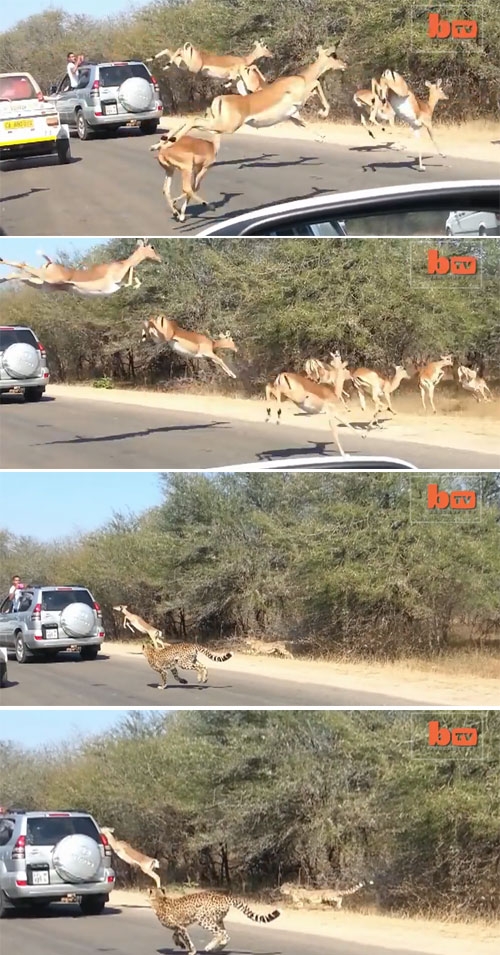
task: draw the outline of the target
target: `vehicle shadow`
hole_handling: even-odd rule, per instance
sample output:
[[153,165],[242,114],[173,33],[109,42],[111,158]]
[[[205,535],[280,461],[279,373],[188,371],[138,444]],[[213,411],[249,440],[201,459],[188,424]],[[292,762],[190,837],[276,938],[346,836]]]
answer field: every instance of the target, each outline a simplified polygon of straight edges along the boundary
[[147,437],[153,434],[175,432],[179,432],[210,429],[217,427],[230,427],[230,422],[226,421],[215,421],[208,424],[184,425],[178,425],[155,428],[150,428],[139,431],[107,435],[87,437],[80,436],[70,439],[60,439],[52,441],[38,443],[36,446],[65,445],[99,443],[117,441],[140,437]]
[[69,164],[59,164],[57,158],[52,155],[47,156],[33,157],[30,159],[8,159],[2,160],[1,165],[2,171],[6,171],[43,168],[54,165],[63,167],[65,165],[72,165],[82,161],[82,157],[71,156]]
[[6,679],[8,680],[4,680],[4,682],[1,688],[0,687],[1,690],[14,687],[19,686],[19,682],[14,680]]
[[[15,394],[5,393],[0,395],[0,403],[15,404],[23,404],[25,403],[23,394]],[[52,396],[43,396],[41,400],[36,404],[52,402],[56,401],[56,398]]]

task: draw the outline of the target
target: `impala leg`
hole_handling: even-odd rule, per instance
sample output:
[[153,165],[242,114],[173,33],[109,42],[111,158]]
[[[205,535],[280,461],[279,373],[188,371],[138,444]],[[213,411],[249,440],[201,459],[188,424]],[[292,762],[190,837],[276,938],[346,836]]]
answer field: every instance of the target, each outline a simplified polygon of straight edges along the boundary
[[432,410],[434,414],[437,413],[436,410],[433,399],[434,389],[435,388],[434,384],[430,384],[428,392],[430,404],[431,404]]
[[165,178],[163,186],[163,193],[168,206],[174,218],[178,218],[178,212],[173,203],[171,196],[171,189],[174,173],[174,169],[170,167],[165,174]]
[[318,115],[322,118],[326,118],[329,114],[330,110],[330,106],[327,100],[320,82],[316,80],[316,82],[312,88],[310,93],[316,92],[320,98],[323,108],[319,111]]
[[418,127],[413,130],[414,131],[414,135],[417,141],[418,155],[418,171],[425,171],[425,167],[422,161],[422,150],[421,133],[421,129],[422,128]]
[[224,370],[227,375],[233,378],[237,377],[235,373],[230,369],[220,357],[214,354],[214,355],[207,356],[220,367]]
[[441,152],[441,151],[438,146],[436,141],[434,138],[431,126],[424,124],[425,127],[433,144],[435,149],[439,156],[440,156],[445,159],[445,154]]
[[360,118],[362,124],[368,133],[370,137],[374,139],[376,138],[373,132],[369,127],[366,119],[363,113],[361,113]]
[[421,383],[420,385],[419,383],[419,388],[421,396],[422,403],[424,411],[426,411],[425,396],[426,387]]
[[13,280],[21,282],[26,282],[33,285],[42,285],[46,284],[43,279],[30,274],[25,276],[21,274],[16,274],[14,273],[0,279],[1,283],[8,281]]

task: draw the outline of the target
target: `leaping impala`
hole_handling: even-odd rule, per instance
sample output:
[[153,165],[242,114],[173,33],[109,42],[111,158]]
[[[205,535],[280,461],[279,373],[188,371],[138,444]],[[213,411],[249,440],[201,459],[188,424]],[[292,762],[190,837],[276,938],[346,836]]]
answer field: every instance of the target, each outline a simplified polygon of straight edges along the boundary
[[394,377],[390,378],[382,376],[376,371],[363,367],[357,368],[351,372],[352,381],[359,398],[361,408],[364,412],[366,405],[365,394],[370,397],[374,406],[374,414],[369,425],[378,423],[378,415],[383,410],[382,403],[385,401],[388,410],[394,415],[396,414],[391,403],[391,395],[399,386],[402,380],[411,378],[403,366],[396,365]]
[[143,873],[154,880],[158,888],[160,888],[161,882],[160,877],[155,870],[160,868],[159,861],[135,849],[128,843],[123,840],[116,839],[114,835],[115,829],[108,827],[101,827],[101,831],[107,840],[113,852],[129,866],[141,869]]
[[220,133],[234,133],[244,125],[260,128],[275,125],[288,119],[303,128],[307,125],[298,113],[313,93],[318,93],[324,108],[318,113],[323,119],[329,114],[329,105],[318,78],[329,70],[345,70],[348,64],[335,57],[336,47],[327,48],[317,47],[317,59],[299,74],[281,78],[267,85],[262,89],[244,96],[233,94],[217,96],[208,109],[205,117],[196,117],[183,123],[180,127],[169,134],[169,140],[174,141],[194,129],[204,129]]
[[269,85],[267,80],[256,65],[252,65],[239,68],[234,76],[231,80],[224,84],[225,88],[232,88],[235,86],[238,94],[242,96],[251,93],[259,91]]
[[21,274],[12,274],[0,279],[0,282],[15,281],[25,282],[34,287],[51,287],[63,291],[75,290],[81,294],[108,295],[116,292],[123,287],[139,288],[142,283],[134,274],[134,270],[140,262],[148,259],[161,263],[161,258],[147,239],[139,239],[135,250],[127,259],[94,265],[84,269],[71,268],[54,262],[45,254],[41,253],[47,264],[39,267],[30,266],[25,263],[18,263],[0,259],[1,264],[21,269]]
[[425,128],[438,154],[444,158],[444,154],[439,149],[432,132],[432,120],[435,107],[439,101],[449,99],[442,88],[442,80],[438,79],[433,83],[426,80],[424,85],[429,89],[428,101],[421,100],[411,91],[403,77],[397,72],[390,70],[385,70],[381,77],[380,84],[382,91],[386,91],[385,95],[396,116],[412,128],[418,141],[418,168],[420,172],[425,170],[422,160],[421,128]]
[[329,415],[329,423],[335,445],[340,455],[344,456],[338,433],[337,421],[351,430],[356,430],[339,413],[344,380],[350,375],[346,368],[339,370],[335,386],[314,382],[302,375],[289,372],[285,372],[278,375],[272,384],[266,385],[267,416],[266,422],[271,420],[271,398],[277,400],[277,419],[275,423],[279,424],[281,416],[281,402],[283,398],[288,399],[302,410],[309,414],[316,414],[326,411]]
[[[189,202],[195,200],[208,207],[208,201],[198,194],[198,189],[202,180],[211,166],[215,161],[220,147],[221,137],[214,133],[212,141],[189,136],[183,136],[174,143],[169,143],[165,133],[160,142],[150,147],[150,151],[156,151],[156,158],[166,173],[163,188],[163,193],[173,216],[181,222],[185,220],[186,209]],[[182,191],[181,195],[172,200],[170,192],[173,178],[176,170],[181,171],[182,181]],[[180,210],[175,205],[183,199]]]
[[460,365],[457,370],[458,379],[462,387],[466,390],[472,393],[473,397],[479,402],[483,399],[485,401],[493,401],[493,396],[483,376],[480,377],[479,370],[475,370],[466,366]]
[[171,54],[168,48],[157,54],[154,60],[166,54],[170,56],[170,62],[162,69],[167,70],[174,64],[178,66],[184,64],[189,72],[207,77],[226,80],[234,78],[239,68],[249,66],[259,59],[264,58],[271,58],[273,55],[262,39],[254,42],[254,48],[246,55],[218,55],[200,49],[188,42]]
[[144,321],[141,338],[143,342],[149,337],[157,343],[168,343],[176,353],[188,358],[197,359],[209,359],[224,370],[227,375],[233,378],[238,377],[213,350],[218,349],[226,349],[237,352],[238,350],[229,332],[219,335],[218,339],[213,339],[206,335],[189,331],[180,327],[177,322],[162,315]]
[[137,614],[131,613],[126,605],[113,606],[113,611],[123,614],[123,627],[134,633],[138,632],[149,636],[155,648],[157,649],[165,646],[162,636],[162,631],[150,624]]
[[433,398],[435,387],[440,383],[444,376],[444,368],[453,366],[453,355],[441,356],[440,360],[429,363],[417,371],[417,378],[423,406],[426,411],[425,396],[427,393],[432,409],[433,413],[437,413],[434,405]]
[[375,135],[369,127],[369,123],[377,126],[382,125],[382,131],[385,131],[384,127],[387,125],[392,129],[395,121],[395,113],[393,108],[388,101],[386,93],[386,88],[381,86],[377,80],[372,78],[371,85],[371,89],[358,89],[353,96],[353,100],[356,106],[361,109],[360,118],[361,122],[371,138],[375,139]]

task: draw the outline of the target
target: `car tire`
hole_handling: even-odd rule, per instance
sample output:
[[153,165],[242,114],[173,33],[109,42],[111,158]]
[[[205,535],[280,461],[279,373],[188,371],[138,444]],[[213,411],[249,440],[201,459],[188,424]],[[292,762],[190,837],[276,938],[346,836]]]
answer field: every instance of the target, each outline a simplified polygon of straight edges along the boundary
[[446,236],[448,237],[450,237],[454,234],[453,233],[450,227],[446,227]]
[[157,130],[159,124],[159,120],[153,120],[142,121],[140,124],[140,129],[142,133],[147,134],[155,134]]
[[8,679],[7,664],[2,660],[0,660],[0,688],[7,686]]
[[78,138],[83,141],[87,140],[93,137],[93,131],[90,126],[87,122],[83,114],[82,110],[78,109],[76,113],[76,127]]
[[69,164],[71,161],[71,149],[70,140],[65,138],[61,138],[56,141],[56,149],[58,160],[60,164]]
[[0,919],[5,918],[9,910],[9,909],[6,903],[6,898],[4,892],[0,888]]
[[22,634],[18,633],[15,638],[15,653],[16,659],[19,664],[25,664],[31,658],[31,654],[24,642]]
[[43,396],[45,391],[45,387],[34,387],[30,388],[25,388],[24,393],[24,400],[28,402],[36,402],[41,400]]
[[80,908],[83,915],[98,915],[102,913],[108,900],[108,896],[104,894],[88,896],[82,896],[80,902]]
[[84,646],[80,647],[80,655],[82,660],[95,660],[98,655],[100,647],[92,645],[93,646]]

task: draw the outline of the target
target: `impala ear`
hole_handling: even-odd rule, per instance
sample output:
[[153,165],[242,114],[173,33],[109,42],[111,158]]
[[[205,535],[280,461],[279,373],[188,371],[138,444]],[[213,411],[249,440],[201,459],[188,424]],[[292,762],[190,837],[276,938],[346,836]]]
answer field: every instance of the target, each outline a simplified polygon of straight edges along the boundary
[[438,87],[441,87],[442,85],[442,79],[440,78],[438,78],[435,85]]
[[227,330],[224,337],[230,338],[231,337],[231,333],[230,330]]
[[431,83],[430,81],[426,80],[425,82],[425,86],[428,88],[430,88],[432,84]]

